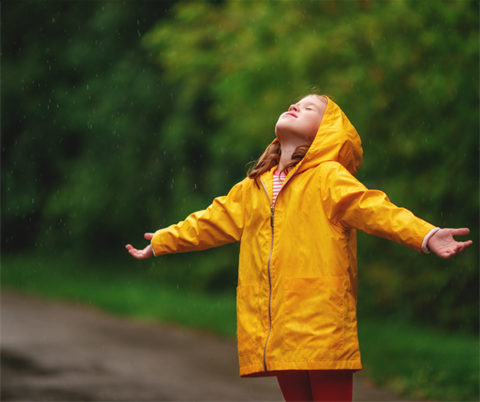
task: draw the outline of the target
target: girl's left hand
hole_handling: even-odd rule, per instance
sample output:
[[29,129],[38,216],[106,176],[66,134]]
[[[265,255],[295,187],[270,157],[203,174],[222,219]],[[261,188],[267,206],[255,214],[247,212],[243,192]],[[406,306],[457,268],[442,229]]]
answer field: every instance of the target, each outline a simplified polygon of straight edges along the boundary
[[[128,251],[134,258],[139,259],[146,259],[154,256],[153,252],[152,247],[153,246],[149,245],[145,248],[142,250],[138,250],[129,244],[125,246]],[[145,233],[144,237],[147,241],[152,239],[154,234],[152,233]]]
[[454,239],[453,236],[460,236],[469,234],[470,230],[467,228],[454,229],[450,228],[444,228],[439,230],[429,239],[427,244],[428,248],[438,256],[447,259],[461,252],[473,243],[471,240],[463,242],[459,242]]

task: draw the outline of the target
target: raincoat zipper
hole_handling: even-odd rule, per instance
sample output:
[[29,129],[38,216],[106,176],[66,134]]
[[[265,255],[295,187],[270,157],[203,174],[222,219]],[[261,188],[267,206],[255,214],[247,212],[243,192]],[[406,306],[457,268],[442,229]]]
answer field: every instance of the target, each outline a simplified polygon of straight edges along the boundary
[[[268,372],[266,356],[267,352],[267,348],[272,326],[271,308],[272,292],[271,269],[271,260],[273,252],[274,230],[274,220],[275,204],[271,202],[269,194],[265,184],[261,177],[260,179],[261,182],[271,206],[271,215],[270,219],[271,227],[271,244],[269,257],[268,264],[269,292],[269,303],[268,307],[269,315],[269,329],[264,349],[264,370]],[[281,191],[290,179],[295,174],[298,169],[298,166],[290,177],[286,179],[279,191],[276,200],[278,200],[278,197]]]

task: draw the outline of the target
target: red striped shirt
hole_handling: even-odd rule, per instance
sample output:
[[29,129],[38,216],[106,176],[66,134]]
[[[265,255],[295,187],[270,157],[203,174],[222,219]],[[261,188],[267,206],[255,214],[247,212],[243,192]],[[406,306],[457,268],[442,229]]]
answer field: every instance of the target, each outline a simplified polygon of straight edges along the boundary
[[286,176],[285,172],[279,173],[277,169],[273,174],[273,188],[272,205],[274,205],[276,201],[276,199],[281,188],[286,177]]

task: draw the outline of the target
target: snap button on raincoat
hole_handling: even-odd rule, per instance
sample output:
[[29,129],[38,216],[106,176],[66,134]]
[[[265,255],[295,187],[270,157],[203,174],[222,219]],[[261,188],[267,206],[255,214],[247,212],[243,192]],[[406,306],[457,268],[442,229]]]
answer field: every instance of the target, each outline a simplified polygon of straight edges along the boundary
[[191,214],[184,221],[156,232],[152,240],[155,255],[201,250],[237,241],[241,241],[237,293],[237,330],[240,376],[273,376],[277,370],[348,369],[358,370],[362,368],[357,333],[357,257],[356,230],[387,238],[420,251],[423,239],[434,226],[422,220],[407,210],[391,204],[384,192],[368,189],[352,176],[360,166],[363,152],[358,134],[345,115],[333,101],[329,100],[321,125],[311,146],[303,160],[289,172],[272,208],[273,169],[263,174],[257,183],[248,177],[233,187],[227,196],[216,198],[207,209]]

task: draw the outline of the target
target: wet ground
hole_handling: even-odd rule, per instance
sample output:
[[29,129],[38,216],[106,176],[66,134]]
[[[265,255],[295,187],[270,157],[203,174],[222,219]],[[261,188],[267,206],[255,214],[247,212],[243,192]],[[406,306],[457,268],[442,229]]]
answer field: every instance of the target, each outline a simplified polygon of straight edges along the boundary
[[[1,400],[7,401],[283,401],[282,396],[275,378],[241,379],[238,375],[238,361],[235,342],[208,334],[174,326],[115,317],[96,310],[70,303],[57,303],[43,299],[2,289],[1,300]],[[396,401],[405,400],[383,390],[373,387],[363,371],[354,375],[354,401]]]

